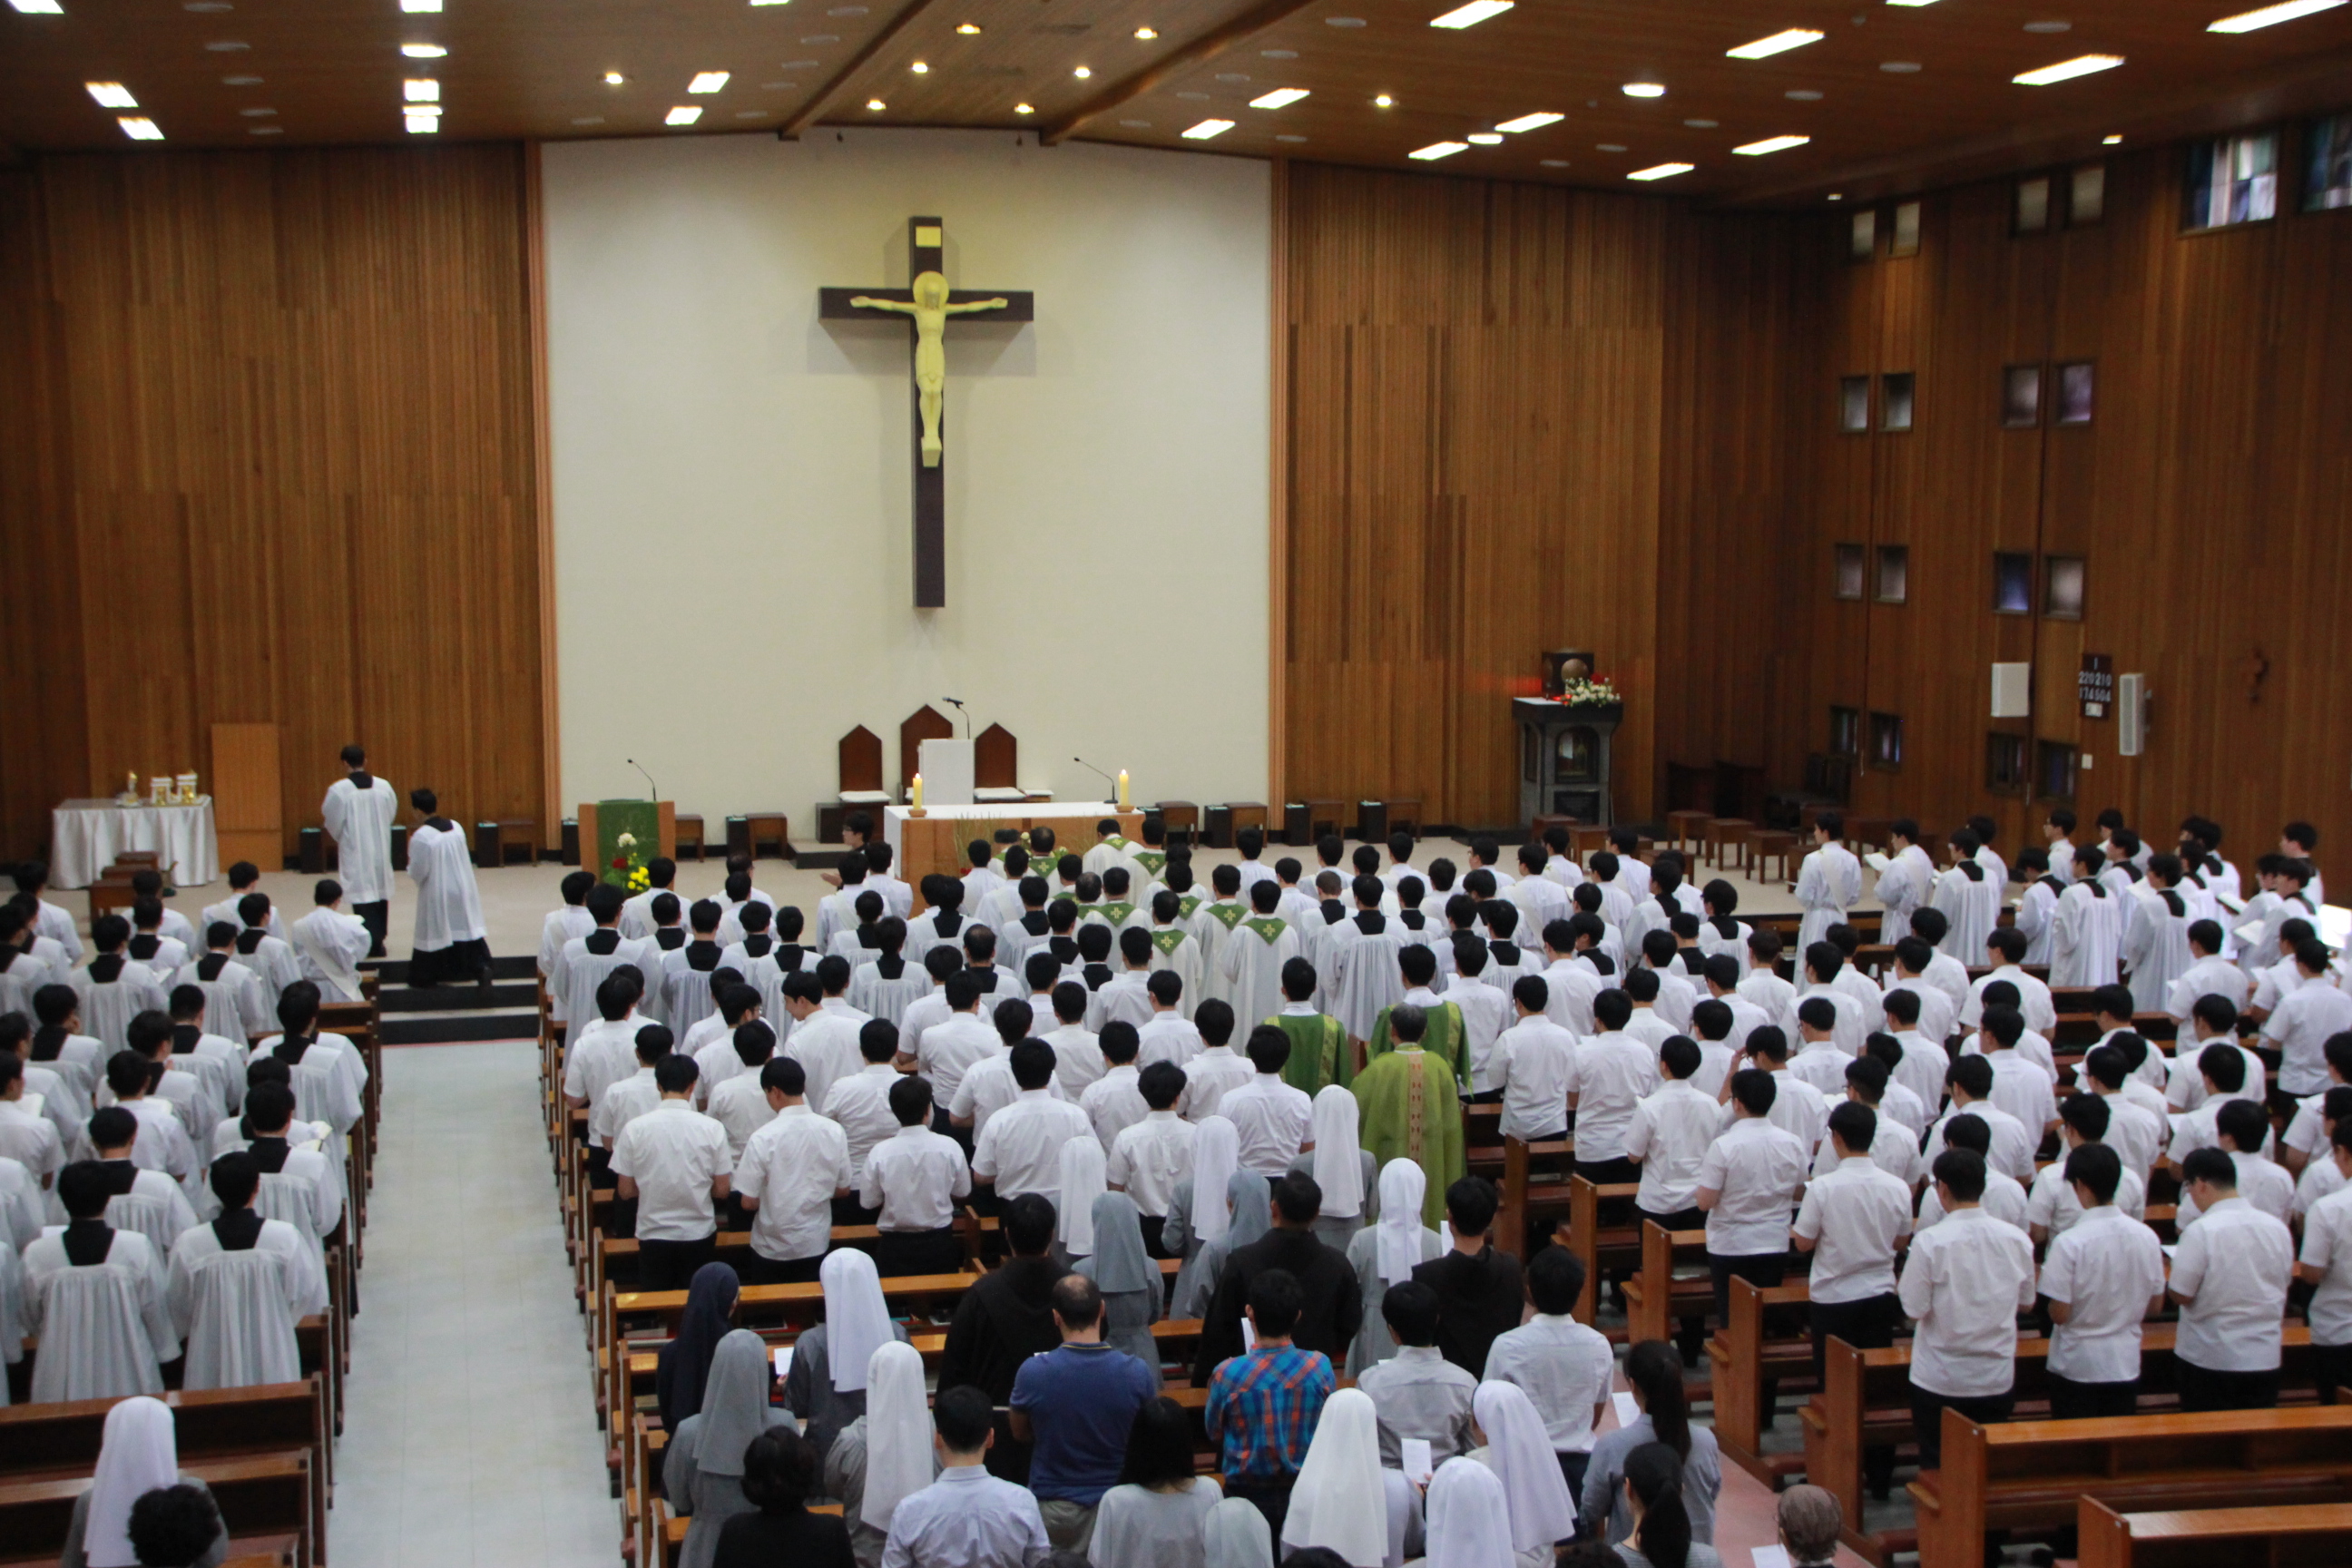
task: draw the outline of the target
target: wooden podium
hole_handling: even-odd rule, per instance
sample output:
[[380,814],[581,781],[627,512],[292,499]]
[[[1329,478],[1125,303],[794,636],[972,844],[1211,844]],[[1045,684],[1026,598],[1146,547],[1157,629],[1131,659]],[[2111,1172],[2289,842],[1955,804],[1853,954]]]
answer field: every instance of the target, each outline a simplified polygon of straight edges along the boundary
[[[599,806],[597,803],[581,803],[575,812],[583,867],[602,875],[603,868],[600,863]],[[657,825],[657,856],[676,859],[676,810],[674,801],[656,802]]]

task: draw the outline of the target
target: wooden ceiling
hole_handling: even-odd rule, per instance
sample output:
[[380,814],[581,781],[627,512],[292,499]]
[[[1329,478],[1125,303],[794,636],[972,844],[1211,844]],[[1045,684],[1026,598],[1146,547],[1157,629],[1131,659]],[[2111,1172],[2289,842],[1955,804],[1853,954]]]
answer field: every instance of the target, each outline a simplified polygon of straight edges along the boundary
[[[1065,138],[1622,187],[1628,173],[1671,161],[1696,167],[1653,188],[1727,201],[1810,202],[1841,187],[1863,196],[1945,174],[2094,154],[2106,133],[2142,141],[2228,120],[2352,106],[2352,5],[2238,37],[2205,29],[2246,0],[1534,0],[1459,32],[1427,25],[1451,0],[462,0],[437,14],[403,14],[399,0],[60,0],[62,16],[0,11],[0,147],[27,152],[131,147],[82,83],[121,81],[175,147],[404,142],[402,80],[428,75],[441,84],[440,141],[701,134],[858,125],[1001,128]],[[1560,113],[1559,121],[1424,165],[1406,154],[1536,110]],[[2047,88],[2012,85],[2015,73],[2091,52],[2125,56],[2122,68]],[[1822,40],[1757,62],[1727,58],[1727,49],[1788,26],[1820,29]],[[1810,143],[1759,158],[1733,154],[1734,146],[1787,133]],[[1278,110],[1249,108],[1249,100],[1285,86],[1310,95]],[[1183,140],[1181,131],[1212,117],[1236,122],[1211,142]],[[730,73],[719,92],[690,96],[688,80],[704,70]],[[444,46],[445,59],[404,59],[404,42]],[[664,126],[675,106],[703,110],[691,127]],[[1663,98],[1627,97],[1633,81],[1663,83]]]

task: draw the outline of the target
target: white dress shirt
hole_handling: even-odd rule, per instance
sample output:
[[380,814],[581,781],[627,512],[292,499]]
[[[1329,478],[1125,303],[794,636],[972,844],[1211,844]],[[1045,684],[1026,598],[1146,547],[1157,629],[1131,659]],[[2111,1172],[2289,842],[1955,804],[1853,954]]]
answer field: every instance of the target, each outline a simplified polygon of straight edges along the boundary
[[1197,1122],[1211,1115],[1220,1114],[1223,1095],[1255,1077],[1255,1068],[1245,1057],[1235,1054],[1229,1046],[1207,1047],[1184,1066],[1186,1087],[1176,1109],[1186,1121]]
[[1122,1130],[1143,1120],[1150,1109],[1139,1088],[1139,1071],[1134,1063],[1112,1068],[1077,1097],[1080,1109],[1084,1111],[1107,1155]]
[[1038,1037],[1054,1048],[1056,1058],[1055,1079],[1066,1098],[1075,1100],[1105,1074],[1108,1065],[1100,1050],[1099,1037],[1083,1023],[1060,1025]]
[[1849,1157],[1809,1184],[1793,1226],[1797,1237],[1815,1241],[1810,1288],[1811,1300],[1828,1305],[1893,1294],[1895,1289],[1894,1260],[1896,1245],[1912,1228],[1911,1193],[1907,1183],[1884,1170],[1868,1155]]
[[888,1062],[865,1064],[859,1071],[835,1080],[822,1109],[822,1115],[843,1127],[848,1146],[853,1185],[862,1174],[867,1155],[876,1145],[898,1132],[899,1124],[888,1103],[889,1091],[902,1075]]
[[[2026,1225],[2044,1229],[2052,1242],[2067,1234],[2086,1215],[2064,1173],[2065,1153],[2038,1172],[2029,1192]],[[2140,1176],[2126,1165],[2120,1173],[2117,1189],[2109,1207],[2134,1221],[2145,1219],[2145,1184]]]
[[1789,1075],[1805,1083],[1825,1097],[1843,1100],[1845,1088],[1845,1067],[1855,1058],[1838,1048],[1833,1040],[1806,1040],[1789,1062]]
[[871,1016],[849,1005],[840,997],[828,997],[805,1019],[797,1022],[780,1048],[781,1054],[801,1062],[804,1072],[804,1093],[809,1104],[822,1106],[835,1080],[856,1072],[864,1064],[858,1043],[861,1030]]
[[751,1237],[751,1249],[762,1258],[781,1262],[822,1256],[829,1247],[832,1219],[831,1202],[837,1189],[852,1184],[846,1138],[840,1126],[802,1105],[786,1107],[752,1135],[735,1168],[733,1191],[758,1201]]
[[[975,1143],[994,1114],[1013,1103],[1021,1091],[1012,1073],[1009,1051],[1000,1051],[967,1070],[949,1108],[951,1119],[969,1121]],[[1057,1080],[1049,1079],[1045,1092],[1056,1100],[1066,1100]]]
[[[1868,1156],[1876,1167],[1904,1183],[1907,1193],[1924,1173],[1919,1165],[1918,1135],[1882,1110],[1878,1116]],[[1825,1136],[1817,1149],[1811,1171],[1815,1178],[1826,1175],[1840,1165],[1833,1140]]]
[[880,1568],[1038,1568],[1051,1551],[1036,1498],[1026,1488],[992,1477],[983,1467],[977,1464],[943,1469],[936,1482],[903,1499],[892,1514]]
[[1706,1249],[1711,1256],[1747,1257],[1786,1254],[1798,1189],[1805,1184],[1809,1152],[1796,1137],[1762,1118],[1742,1116],[1710,1144],[1700,1163],[1696,1185],[1719,1194],[1706,1219]]
[[2162,1247],[2153,1231],[2116,1205],[2088,1210],[2051,1242],[2042,1269],[2040,1293],[2071,1308],[2068,1321],[2055,1326],[2048,1353],[2048,1371],[2079,1383],[2121,1383],[2139,1377],[2143,1322],[2150,1303],[2166,1288]]
[[1545,1012],[1551,1020],[1580,1037],[1596,1033],[1596,1025],[1591,1011],[1591,1004],[1604,985],[1588,966],[1570,958],[1552,963],[1540,975],[1548,988]]
[[1623,1158],[1635,1109],[1641,1100],[1658,1089],[1660,1079],[1655,1055],[1648,1047],[1623,1033],[1612,1030],[1580,1042],[1572,1057],[1567,1092],[1577,1095],[1576,1158],[1590,1163]]
[[1981,1026],[1984,989],[1997,981],[2014,984],[2020,994],[2019,1008],[2029,1029],[2046,1036],[2055,1027],[2056,1015],[2049,984],[2017,965],[2002,963],[1973,981],[1969,997],[1959,1012],[1958,1024],[1972,1031]]
[[1909,1382],[1930,1394],[1960,1398],[2004,1395],[2013,1388],[2017,1313],[2032,1306],[2036,1293],[2033,1246],[2024,1231],[1974,1206],[1953,1211],[1941,1224],[1915,1235],[1898,1290],[1902,1310],[1916,1321]]
[[[1986,1188],[1979,1205],[1986,1214],[2021,1229],[2027,1227],[2030,1199],[2026,1187],[1999,1171],[1987,1171]],[[1931,1228],[1948,1217],[1931,1179],[1922,1193],[1914,1228],[1915,1236]]]
[[[1809,1162],[1824,1137],[1830,1107],[1827,1098],[1784,1068],[1772,1072],[1776,1096],[1765,1119],[1794,1136],[1804,1148]],[[1718,1131],[1727,1131],[1737,1120],[1736,1104],[1727,1100],[1719,1108]]]
[[1124,1189],[1145,1216],[1164,1216],[1176,1184],[1191,1176],[1196,1127],[1172,1110],[1152,1110],[1118,1132],[1108,1152],[1106,1165],[1106,1184]]
[[606,1087],[635,1071],[635,1036],[645,1021],[634,1016],[619,1020],[601,1020],[584,1027],[564,1050],[562,1089],[567,1099],[593,1105]]
[[592,1144],[610,1150],[623,1126],[658,1105],[661,1096],[654,1068],[640,1066],[634,1074],[607,1085],[598,1096],[590,1111],[589,1132]]
[[971,1169],[976,1180],[994,1182],[998,1198],[1004,1200],[1034,1193],[1059,1203],[1062,1146],[1075,1136],[1093,1136],[1093,1128],[1081,1108],[1054,1098],[1046,1089],[1020,1090],[1013,1102],[992,1115],[977,1138]]
[[887,1232],[923,1232],[942,1229],[952,1222],[955,1201],[969,1196],[971,1187],[969,1165],[958,1142],[919,1123],[902,1128],[873,1147],[866,1159],[857,1195],[861,1207],[880,1210],[877,1227]]
[[1945,1148],[1944,1125],[1955,1116],[1974,1115],[1987,1125],[1990,1139],[1987,1162],[1990,1168],[2007,1175],[2021,1185],[2034,1175],[2034,1158],[2042,1138],[2040,1128],[2030,1132],[2021,1121],[1989,1101],[1979,1100],[1962,1106],[1955,1102],[1946,1116],[1939,1119],[1930,1131],[1922,1154],[1929,1169]]
[[[2237,1195],[2253,1207],[2285,1222],[2294,1211],[2296,1188],[2295,1179],[2281,1165],[2262,1155],[2230,1151],[2237,1173]],[[2176,1212],[2176,1234],[2184,1235],[2202,1215],[2192,1195],[2185,1189],[2179,1194]]]
[[639,1240],[693,1241],[714,1235],[716,1227],[712,1184],[732,1171],[725,1129],[714,1120],[695,1110],[686,1100],[664,1099],[656,1108],[622,1127],[611,1154],[610,1170],[637,1184],[638,1204],[635,1235]]
[[1000,1036],[976,1007],[972,1012],[952,1014],[943,1022],[921,1030],[913,1051],[919,1070],[931,1082],[935,1102],[943,1107],[953,1102],[964,1074],[978,1062],[1004,1050]]
[[1638,1102],[1625,1142],[1625,1155],[1641,1161],[1640,1188],[1635,1200],[1638,1209],[1650,1214],[1674,1214],[1693,1206],[1701,1163],[1715,1137],[1719,1107],[1690,1080],[1667,1080],[1658,1091]]
[[2307,1313],[2314,1343],[2329,1346],[2352,1345],[2352,1187],[2341,1186],[2307,1207],[2300,1262],[2324,1273],[2312,1296]]
[[771,1106],[758,1071],[742,1071],[719,1080],[709,1089],[705,1112],[719,1121],[729,1133],[730,1157],[739,1161],[752,1135],[778,1114]]
[[[2287,1094],[2298,1096],[2321,1092],[2330,1084],[2324,1051],[2326,1040],[2335,1034],[2352,1030],[2352,995],[2325,983],[2305,984],[2283,999],[2263,1026],[2263,1037],[2275,1045],[2282,1054],[2278,1085]],[[2262,1083],[2261,1079],[2251,1079],[2250,1085]]]
[[1593,1411],[1609,1398],[1614,1367],[1613,1353],[1604,1335],[1570,1316],[1534,1315],[1527,1323],[1496,1337],[1489,1349],[1485,1374],[1487,1380],[1512,1384],[1523,1390],[1542,1417],[1554,1450],[1565,1453],[1589,1453],[1594,1442]]
[[1500,1034],[1495,1052],[1496,1082],[1504,1090],[1501,1129],[1503,1135],[1528,1141],[1562,1132],[1566,1126],[1566,1095],[1578,1042],[1572,1034],[1539,1013],[1523,1019]]
[[2170,1289],[2183,1299],[2175,1346],[2179,1358],[2206,1371],[2262,1373],[2280,1366],[2283,1321],[2294,1254],[2291,1235],[2285,1224],[2238,1196],[2216,1204],[2197,1224],[2183,1232],[2174,1252]]
[[1165,1060],[1187,1070],[1204,1047],[1197,1027],[1178,1010],[1155,1012],[1139,1029],[1139,1051],[1136,1063],[1140,1068]]
[[2058,1119],[2053,1079],[2047,1070],[2015,1050],[2003,1050],[1987,1054],[1995,1073],[1990,1097],[1992,1103],[2016,1119],[2038,1148],[2050,1124]]
[[1312,1106],[1309,1096],[1284,1081],[1278,1075],[1254,1073],[1249,1080],[1224,1092],[1218,1112],[1234,1124],[1238,1137],[1238,1167],[1272,1179],[1281,1177],[1311,1133]]

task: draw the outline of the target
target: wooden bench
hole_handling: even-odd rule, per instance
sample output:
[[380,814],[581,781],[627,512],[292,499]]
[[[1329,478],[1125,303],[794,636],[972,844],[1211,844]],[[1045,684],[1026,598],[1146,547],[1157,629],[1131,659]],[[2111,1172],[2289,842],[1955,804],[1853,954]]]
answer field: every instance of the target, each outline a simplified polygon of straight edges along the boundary
[[1714,1428],[1721,1456],[1776,1489],[1791,1476],[1805,1469],[1803,1457],[1796,1453],[1763,1454],[1760,1440],[1773,1413],[1763,1407],[1767,1382],[1811,1381],[1811,1336],[1769,1338],[1769,1316],[1788,1317],[1810,1304],[1810,1281],[1801,1279],[1768,1289],[1735,1277],[1729,1283],[1727,1321],[1706,1341]]
[[1621,1222],[1603,1226],[1601,1209],[1604,1202],[1629,1206],[1639,1191],[1638,1184],[1598,1185],[1581,1175],[1571,1175],[1570,1182],[1570,1214],[1566,1226],[1555,1235],[1586,1267],[1586,1282],[1574,1312],[1577,1321],[1591,1327],[1596,1321],[1599,1284],[1604,1268],[1625,1269],[1639,1266],[1641,1258],[1641,1234],[1636,1224]]
[[[289,1555],[299,1568],[323,1563],[323,1521],[313,1513],[313,1468],[309,1453],[293,1450],[239,1458],[191,1459],[183,1452],[180,1469],[203,1480],[210,1490],[229,1537],[231,1557],[281,1561]],[[67,1542],[75,1502],[92,1485],[92,1476],[87,1475],[0,1482],[0,1564],[56,1564]]]
[[[1517,1138],[1506,1138],[1496,1231],[1507,1251],[1527,1252],[1530,1226],[1547,1216],[1564,1217],[1570,1211],[1570,1189],[1564,1176],[1575,1148],[1573,1137],[1563,1140],[1529,1144]],[[1560,1163],[1541,1183],[1532,1180],[1532,1165],[1538,1161]]]
[[2352,1405],[1979,1425],[1948,1407],[1943,1413],[1943,1466],[1909,1484],[1917,1509],[1920,1568],[1982,1568],[1988,1530],[2048,1532],[2076,1521],[2081,1501],[2094,1499],[2111,1507],[2294,1505],[2352,1502]]
[[2121,1513],[2087,1496],[2077,1506],[2078,1568],[2316,1568],[2352,1561],[2352,1504],[2339,1503]]
[[1629,1342],[1673,1338],[1678,1318],[1705,1316],[1713,1302],[1710,1274],[1675,1276],[1675,1262],[1688,1262],[1695,1255],[1704,1263],[1706,1232],[1700,1230],[1669,1232],[1654,1219],[1640,1221],[1639,1268],[1622,1288],[1628,1316],[1626,1331]]

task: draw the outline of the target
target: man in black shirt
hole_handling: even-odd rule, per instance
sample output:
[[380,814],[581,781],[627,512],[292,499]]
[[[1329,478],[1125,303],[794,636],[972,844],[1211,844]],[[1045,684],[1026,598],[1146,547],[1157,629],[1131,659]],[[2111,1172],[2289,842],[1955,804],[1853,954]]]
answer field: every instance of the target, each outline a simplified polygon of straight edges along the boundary
[[1496,1187],[1481,1177],[1466,1176],[1447,1188],[1446,1205],[1454,1240],[1453,1252],[1416,1266],[1411,1278],[1434,1290],[1440,1306],[1436,1343],[1444,1358],[1482,1379],[1490,1346],[1497,1335],[1521,1326],[1524,1299],[1521,1263],[1515,1254],[1496,1250],[1489,1234],[1499,1204]]
[[[1062,1272],[1047,1256],[1054,1241],[1056,1214],[1050,1199],[1030,1193],[1014,1198],[1003,1206],[1000,1226],[1012,1255],[967,1291],[947,1331],[940,1372],[940,1388],[967,1384],[981,1389],[1001,1412],[1009,1403],[1019,1367],[1029,1356],[1056,1350],[1063,1341],[1052,1311],[1052,1291]],[[1003,1479],[1026,1485],[1030,1446],[1013,1441],[1008,1422],[999,1415],[997,1437],[985,1461],[991,1473]]]
[[1205,1388],[1219,1363],[1244,1352],[1240,1326],[1252,1279],[1267,1269],[1283,1269],[1297,1277],[1304,1301],[1291,1338],[1299,1348],[1320,1352],[1339,1365],[1361,1324],[1362,1300],[1356,1276],[1342,1254],[1322,1244],[1310,1230],[1323,1202],[1321,1190],[1309,1175],[1293,1172],[1273,1184],[1273,1227],[1265,1237],[1233,1252],[1223,1266],[1213,1302],[1204,1319],[1193,1383]]

